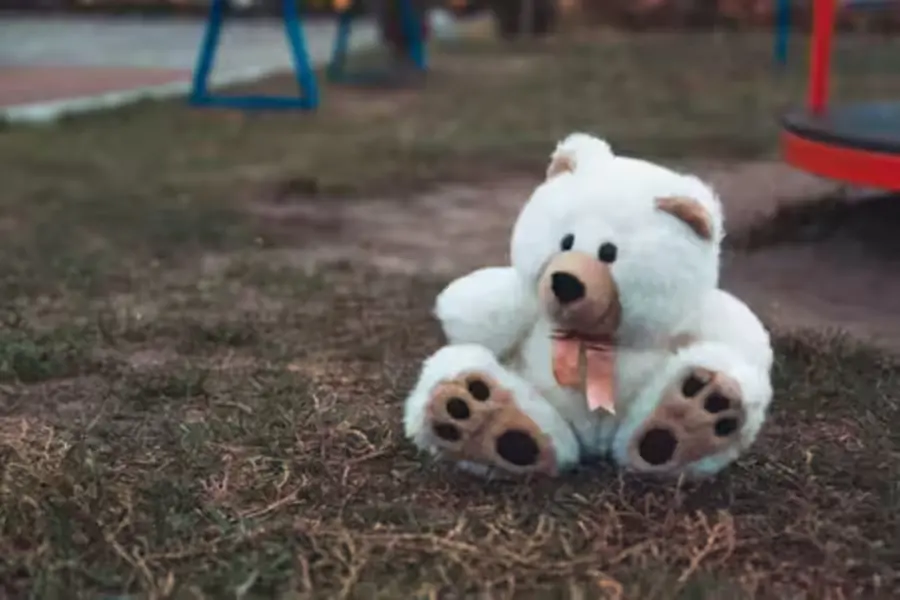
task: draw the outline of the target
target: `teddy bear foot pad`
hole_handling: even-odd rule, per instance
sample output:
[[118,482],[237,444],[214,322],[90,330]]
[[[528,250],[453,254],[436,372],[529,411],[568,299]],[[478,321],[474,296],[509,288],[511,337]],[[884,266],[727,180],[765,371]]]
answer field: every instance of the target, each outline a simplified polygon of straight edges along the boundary
[[555,475],[557,462],[549,436],[543,433],[536,423],[516,405],[511,392],[502,388],[490,376],[477,372],[471,372],[438,384],[431,392],[427,407],[428,428],[433,445],[446,457],[504,471],[513,474],[538,474]]
[[634,436],[630,447],[631,461],[642,470],[667,471],[680,468],[690,463],[722,451],[739,442],[741,430],[745,421],[745,414],[739,385],[729,377],[706,369],[694,368],[668,388],[656,409]]

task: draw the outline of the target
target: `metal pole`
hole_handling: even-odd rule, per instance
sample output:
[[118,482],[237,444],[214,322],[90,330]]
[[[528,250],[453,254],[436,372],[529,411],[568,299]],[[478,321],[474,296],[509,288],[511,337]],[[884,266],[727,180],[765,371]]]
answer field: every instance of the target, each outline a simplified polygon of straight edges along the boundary
[[815,0],[813,10],[813,36],[810,60],[810,82],[808,96],[809,109],[815,114],[820,114],[825,111],[828,98],[831,50],[836,12],[836,0]]

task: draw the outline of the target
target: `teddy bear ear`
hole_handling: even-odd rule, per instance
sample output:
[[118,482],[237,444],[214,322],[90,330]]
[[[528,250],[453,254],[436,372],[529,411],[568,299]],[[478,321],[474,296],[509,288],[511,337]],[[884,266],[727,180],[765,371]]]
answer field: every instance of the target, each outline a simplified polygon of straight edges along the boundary
[[563,173],[574,173],[578,167],[589,162],[608,159],[614,156],[608,143],[594,136],[584,133],[572,133],[559,143],[552,155],[547,171],[547,179],[551,179]]
[[692,198],[684,196],[659,197],[655,202],[658,209],[673,216],[686,224],[699,237],[705,241],[711,241],[713,236],[713,226],[710,215],[700,202]]
[[546,177],[549,180],[563,173],[571,173],[575,171],[576,163],[574,156],[570,154],[557,151],[552,155],[550,163],[547,170]]

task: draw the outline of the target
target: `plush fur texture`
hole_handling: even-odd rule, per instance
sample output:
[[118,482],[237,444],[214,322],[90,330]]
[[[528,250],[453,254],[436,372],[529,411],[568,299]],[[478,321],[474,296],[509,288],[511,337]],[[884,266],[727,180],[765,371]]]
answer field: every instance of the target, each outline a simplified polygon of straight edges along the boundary
[[[718,287],[720,246],[724,235],[722,208],[713,190],[701,180],[637,158],[615,156],[607,142],[583,133],[574,133],[560,143],[552,155],[545,182],[536,189],[519,214],[511,239],[511,266],[483,268],[451,283],[437,298],[435,309],[449,343],[426,361],[419,380],[405,404],[405,434],[421,448],[474,472],[559,473],[590,457],[609,457],[628,470],[676,476],[706,476],[718,472],[751,445],[764,421],[772,393],[770,383],[772,352],[767,331],[746,305]],[[560,329],[592,336],[610,336],[615,342],[615,414],[589,410],[584,390],[559,385],[553,367],[553,334]]]

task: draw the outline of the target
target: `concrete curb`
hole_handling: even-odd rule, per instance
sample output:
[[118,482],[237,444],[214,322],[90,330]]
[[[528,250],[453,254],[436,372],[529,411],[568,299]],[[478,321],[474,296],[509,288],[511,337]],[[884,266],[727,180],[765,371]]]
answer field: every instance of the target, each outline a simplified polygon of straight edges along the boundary
[[[146,86],[97,94],[50,101],[13,105],[0,109],[0,116],[7,121],[15,123],[49,124],[65,116],[109,109],[117,108],[145,100],[156,99],[156,100],[189,95],[192,88],[192,81],[177,81],[170,83]],[[270,65],[211,77],[211,87],[219,88],[256,81],[272,74],[283,71],[286,67],[281,65]]]
[[[0,107],[0,119],[13,123],[30,124],[50,124],[65,116],[118,108],[146,100],[158,100],[182,96],[187,98],[192,88],[192,80],[188,80],[159,84],[154,84],[87,95],[37,102],[30,102]],[[251,83],[272,75],[291,69],[290,60],[271,62],[267,64],[212,74],[210,78],[210,89],[216,89],[241,84]],[[376,45],[378,40],[374,33],[366,32],[350,42],[350,52],[356,52]],[[323,56],[309,56],[313,67],[318,68],[329,61],[330,52]]]
[[[192,81],[178,81],[170,83],[158,84],[43,102],[32,102],[0,107],[0,118],[8,122],[28,124],[50,124],[65,116],[117,108],[147,100],[157,100],[189,95],[192,88]],[[210,87],[214,89],[253,82],[291,68],[289,62],[285,62],[211,75]],[[458,21],[453,25],[454,32],[443,35],[437,30],[435,38],[471,36],[472,32],[482,29],[489,20],[482,17]],[[373,31],[351,42],[351,51],[356,52],[377,45],[380,41]],[[314,67],[319,67],[328,62],[328,57],[311,58]]]

